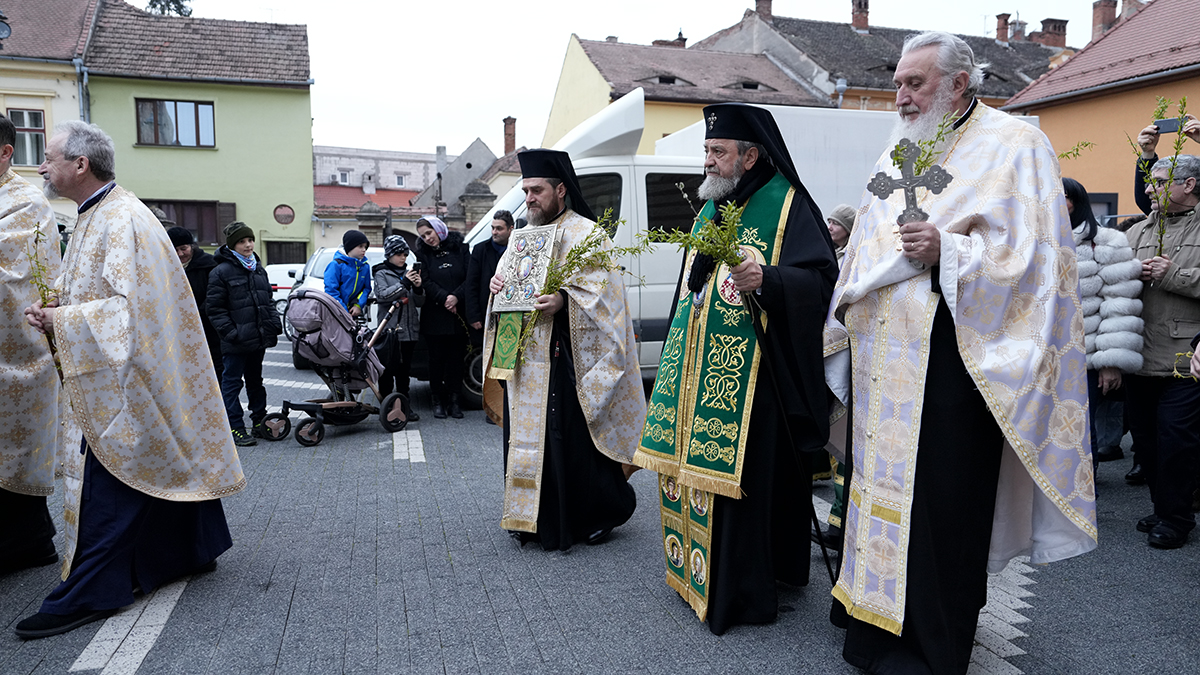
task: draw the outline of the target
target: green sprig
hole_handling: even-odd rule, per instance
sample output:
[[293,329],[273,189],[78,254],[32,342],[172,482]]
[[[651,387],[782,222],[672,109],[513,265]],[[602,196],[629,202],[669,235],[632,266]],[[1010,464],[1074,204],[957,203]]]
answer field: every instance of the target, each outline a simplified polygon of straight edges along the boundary
[[674,244],[681,250],[686,248],[698,253],[707,254],[719,263],[723,263],[731,268],[741,264],[742,258],[737,230],[744,208],[730,202],[719,207],[722,222],[718,224],[709,219],[700,217],[701,227],[695,232],[653,230],[642,237],[644,242]]
[[1095,147],[1095,144],[1089,141],[1082,140],[1069,149],[1062,152],[1058,153],[1058,159],[1062,160],[1067,159],[1077,159],[1081,154],[1083,150],[1089,150]]
[[[935,150],[945,139],[951,130],[956,119],[953,110],[946,113],[939,124],[933,138],[922,140],[917,140],[916,144],[921,151],[913,166],[914,175],[920,176],[934,164],[936,160]],[[892,162],[896,169],[901,169],[903,164],[903,157],[901,153],[899,143],[893,149],[890,155]]]
[[[1152,197],[1159,207],[1159,215],[1156,227],[1158,258],[1163,255],[1166,224],[1166,216],[1170,201],[1168,189],[1155,188]],[[1176,136],[1173,146],[1174,151],[1168,171],[1167,186],[1174,184],[1177,161],[1183,149],[1186,138],[1181,131]],[[1126,133],[1127,139],[1138,158],[1138,168],[1147,181],[1152,181],[1151,170],[1152,166],[1149,161],[1141,156],[1142,150],[1135,140]],[[1154,112],[1153,121],[1163,119],[1173,102],[1169,99],[1159,96]],[[1176,105],[1178,123],[1181,130],[1187,119],[1187,97],[1183,95]]]

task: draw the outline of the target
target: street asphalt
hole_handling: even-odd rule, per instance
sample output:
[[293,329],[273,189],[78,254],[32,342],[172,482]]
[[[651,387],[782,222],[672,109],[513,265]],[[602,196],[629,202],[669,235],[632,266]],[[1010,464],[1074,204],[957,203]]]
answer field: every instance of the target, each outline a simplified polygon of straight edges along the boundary
[[[803,588],[780,587],[781,614],[773,625],[735,627],[722,637],[713,636],[664,580],[655,474],[642,470],[631,478],[640,504],[632,519],[600,546],[578,546],[565,553],[548,553],[531,544],[522,548],[499,527],[502,500],[501,431],[473,410],[462,420],[433,420],[427,385],[414,385],[414,402],[423,419],[392,437],[372,418],[350,427],[329,427],[321,445],[303,448],[293,438],[239,450],[249,487],[223,503],[235,544],[214,571],[161,589],[120,614],[58,637],[24,642],[11,633],[16,622],[33,613],[58,580],[57,565],[0,576],[0,673],[212,674],[307,673],[858,673],[840,659],[842,633],[828,622],[830,585],[817,548],[813,548],[811,584]],[[990,582],[989,605],[981,618],[972,673],[1200,673],[1200,537],[1175,552],[1151,549],[1133,524],[1150,510],[1147,488],[1124,485],[1128,460],[1100,465],[1099,548],[1089,555],[1037,568],[1016,562]],[[271,404],[313,397],[314,373],[292,369],[287,343],[269,352],[266,370]],[[827,481],[815,487],[817,506],[827,508],[833,492]],[[61,524],[61,492],[50,503]]]

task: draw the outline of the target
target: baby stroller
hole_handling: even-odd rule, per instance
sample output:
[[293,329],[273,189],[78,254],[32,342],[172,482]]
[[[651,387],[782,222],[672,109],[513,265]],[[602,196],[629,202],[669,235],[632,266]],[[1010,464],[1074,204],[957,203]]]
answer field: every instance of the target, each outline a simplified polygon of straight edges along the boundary
[[380,399],[377,383],[383,371],[383,367],[373,348],[385,324],[373,335],[366,325],[355,320],[337,300],[323,292],[313,289],[297,289],[290,294],[285,311],[285,330],[301,356],[311,361],[314,370],[329,388],[329,398],[294,403],[284,400],[281,412],[268,414],[264,420],[271,440],[282,440],[289,435],[291,424],[288,414],[293,409],[309,414],[296,426],[296,439],[303,446],[315,446],[323,440],[325,423],[337,426],[355,424],[378,413],[381,426],[390,433],[398,432],[407,426],[407,401],[398,391],[385,396],[379,408],[357,399],[367,387]]

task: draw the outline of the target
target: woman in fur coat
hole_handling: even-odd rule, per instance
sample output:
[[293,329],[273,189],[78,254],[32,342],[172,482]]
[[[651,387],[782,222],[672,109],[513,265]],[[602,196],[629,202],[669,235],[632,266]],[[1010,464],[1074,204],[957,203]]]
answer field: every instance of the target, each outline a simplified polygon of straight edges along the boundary
[[1087,356],[1092,455],[1094,467],[1100,459],[1121,459],[1120,440],[1124,433],[1120,404],[1121,398],[1114,395],[1121,386],[1123,373],[1134,373],[1142,368],[1143,323],[1141,317],[1141,262],[1135,258],[1124,233],[1114,229],[1100,227],[1093,214],[1087,192],[1081,184],[1071,178],[1064,178],[1063,183],[1076,246],[1079,280],[1079,296],[1084,315],[1085,345]]

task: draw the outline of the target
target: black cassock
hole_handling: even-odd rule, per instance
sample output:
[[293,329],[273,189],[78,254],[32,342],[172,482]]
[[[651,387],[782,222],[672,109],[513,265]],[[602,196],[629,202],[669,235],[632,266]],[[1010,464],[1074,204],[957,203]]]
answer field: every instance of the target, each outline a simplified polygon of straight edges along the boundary
[[[811,516],[811,474],[807,454],[824,449],[828,439],[828,397],[823,364],[823,328],[838,270],[832,243],[819,211],[803,187],[797,187],[788,216],[778,265],[764,265],[761,292],[754,295],[767,316],[765,339],[751,415],[741,483],[744,496],[737,500],[714,495],[707,623],[714,634],[723,634],[731,625],[774,622],[778,611],[776,580],[792,585],[807,585],[809,576]],[[774,175],[773,169],[757,177],[754,166],[742,182],[763,185]],[[791,445],[785,419],[791,430]]]
[[[620,463],[600,453],[592,440],[587,422],[578,399],[566,300],[564,296],[564,307],[553,316],[546,430],[537,534],[518,533],[521,541],[539,541],[545,550],[565,550],[599,532],[614,528],[628,521],[636,508],[636,494],[625,476]],[[505,425],[504,452],[507,465],[509,416],[506,390],[505,397]]]

